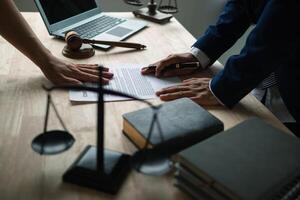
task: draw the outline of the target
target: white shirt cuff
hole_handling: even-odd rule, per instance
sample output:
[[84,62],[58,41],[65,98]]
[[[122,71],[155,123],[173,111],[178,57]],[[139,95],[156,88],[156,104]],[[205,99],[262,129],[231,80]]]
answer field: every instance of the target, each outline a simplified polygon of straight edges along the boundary
[[213,80],[210,80],[209,85],[209,89],[210,91],[217,100],[223,107],[225,105],[221,102],[223,101],[220,101],[220,100],[214,93],[211,88],[211,81]]
[[210,60],[208,56],[201,50],[195,47],[192,47],[190,51],[193,56],[199,61],[203,69],[207,68],[210,62]]

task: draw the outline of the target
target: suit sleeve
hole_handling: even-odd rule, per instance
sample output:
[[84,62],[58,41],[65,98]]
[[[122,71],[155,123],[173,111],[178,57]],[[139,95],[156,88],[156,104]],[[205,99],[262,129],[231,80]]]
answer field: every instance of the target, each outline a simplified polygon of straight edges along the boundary
[[193,46],[201,50],[208,56],[210,60],[210,64],[214,63],[217,59],[237,41],[245,32],[249,27],[251,23],[250,18],[247,11],[247,7],[243,0],[229,0],[226,4],[216,24],[208,28],[202,37],[201,36]]
[[229,107],[233,106],[237,103],[261,82],[265,78],[280,67],[288,67],[289,60],[297,55],[297,46],[299,46],[299,39],[300,35],[299,28],[296,27],[299,22],[300,16],[297,10],[299,7],[299,2],[295,1],[273,0],[269,0],[265,6],[256,26],[247,39],[246,44],[239,55],[230,57],[223,70],[214,77],[211,82],[211,89],[215,96],[224,104]]

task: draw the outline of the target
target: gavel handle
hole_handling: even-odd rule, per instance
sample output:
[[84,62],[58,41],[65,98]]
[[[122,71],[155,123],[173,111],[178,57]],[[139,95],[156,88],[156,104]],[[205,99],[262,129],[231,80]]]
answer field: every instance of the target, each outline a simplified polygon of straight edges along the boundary
[[97,44],[101,44],[106,45],[119,47],[130,48],[139,49],[139,50],[147,48],[145,47],[147,46],[138,43],[122,42],[111,41],[95,40],[83,39],[83,43]]

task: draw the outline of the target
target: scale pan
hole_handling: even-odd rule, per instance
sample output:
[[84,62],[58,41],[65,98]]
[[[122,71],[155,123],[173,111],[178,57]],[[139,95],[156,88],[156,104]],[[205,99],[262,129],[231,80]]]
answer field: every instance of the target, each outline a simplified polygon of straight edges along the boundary
[[155,176],[160,176],[165,174],[169,172],[172,168],[172,162],[169,158],[169,156],[167,156],[162,153],[157,152],[150,150],[142,150],[138,151],[132,156],[131,161],[132,168],[133,168],[137,171],[143,174]]
[[174,14],[178,12],[178,8],[174,6],[160,6],[158,9],[159,11],[165,13],[170,14]]
[[31,145],[33,150],[38,153],[42,155],[53,155],[61,153],[67,150],[74,144],[75,140],[73,136],[69,133],[65,131],[55,130],[51,131],[49,131],[41,134],[34,138]]
[[134,6],[141,6],[144,4],[139,0],[124,0],[126,3]]

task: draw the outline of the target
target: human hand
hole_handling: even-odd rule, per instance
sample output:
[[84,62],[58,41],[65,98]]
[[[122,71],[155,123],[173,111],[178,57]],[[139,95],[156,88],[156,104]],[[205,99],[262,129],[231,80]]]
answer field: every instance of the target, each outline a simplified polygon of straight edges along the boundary
[[[41,67],[41,69],[45,75],[53,84],[58,85],[68,84],[73,85],[79,85],[83,83],[84,82],[98,82],[99,80],[99,65],[97,64],[77,64],[67,63],[57,58],[53,57],[48,61],[48,62]],[[108,68],[103,67],[103,72],[102,83],[104,84],[108,84],[109,80],[113,77],[113,74],[109,72]]]
[[156,92],[156,95],[160,97],[161,100],[165,101],[169,101],[185,97],[189,98],[195,102],[200,105],[207,106],[215,106],[220,105],[220,104],[216,98],[211,92],[209,86],[210,78],[192,78],[190,79],[184,80],[181,84],[174,86],[168,87]]
[[[197,62],[197,59],[190,53],[184,53],[180,54],[172,54],[168,56],[168,57],[157,62],[148,66],[149,67],[144,67],[141,72],[143,75],[154,74],[156,75],[154,76],[159,76],[168,77],[173,76],[190,74],[192,72],[196,70],[194,69],[185,68],[181,69],[174,69],[168,70],[164,72],[163,70],[168,66],[173,64],[191,62]],[[149,66],[156,66],[156,68],[150,68]]]

